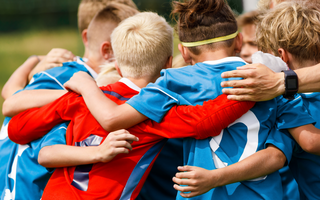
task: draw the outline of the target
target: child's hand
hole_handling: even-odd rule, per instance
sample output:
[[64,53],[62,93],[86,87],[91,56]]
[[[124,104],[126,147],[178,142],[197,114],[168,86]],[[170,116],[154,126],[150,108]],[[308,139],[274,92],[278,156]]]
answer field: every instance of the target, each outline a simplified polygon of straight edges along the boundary
[[31,72],[29,75],[29,80],[31,79],[34,74],[50,69],[54,67],[62,66],[62,63],[72,61],[74,60],[75,56],[73,53],[65,49],[58,48],[54,48],[45,56],[39,56],[37,57],[41,60]]
[[[207,192],[208,191],[216,186],[213,185],[214,182],[218,182],[219,180],[219,174],[217,173],[213,173],[214,175],[218,175],[218,176],[214,176],[210,175],[214,172],[214,170],[207,170],[203,168],[191,166],[179,166],[178,169],[180,172],[176,173],[176,176],[172,178],[175,183],[174,187],[176,190],[181,191],[180,195],[185,198],[188,198],[200,195]],[[180,186],[183,185],[185,186]]]
[[131,147],[132,142],[140,140],[137,137],[131,134],[126,130],[122,129],[117,131],[111,132],[109,134],[103,142],[98,146],[98,150],[97,154],[98,156],[98,160],[101,162],[108,162],[112,160],[116,155],[123,153],[127,154],[128,152],[132,150],[132,145]]
[[66,89],[71,90],[79,94],[82,94],[82,91],[90,90],[93,87],[98,87],[95,81],[88,73],[81,71],[80,71],[76,73],[70,78],[70,80],[65,83],[64,86]]

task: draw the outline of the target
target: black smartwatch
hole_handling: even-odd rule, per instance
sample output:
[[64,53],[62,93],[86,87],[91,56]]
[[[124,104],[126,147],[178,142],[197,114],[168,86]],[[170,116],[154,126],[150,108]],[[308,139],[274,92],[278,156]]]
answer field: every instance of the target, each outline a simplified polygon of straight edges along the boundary
[[282,71],[284,72],[285,84],[285,94],[284,92],[283,97],[290,100],[294,99],[294,95],[298,92],[298,78],[296,73],[292,70],[288,70],[286,71]]

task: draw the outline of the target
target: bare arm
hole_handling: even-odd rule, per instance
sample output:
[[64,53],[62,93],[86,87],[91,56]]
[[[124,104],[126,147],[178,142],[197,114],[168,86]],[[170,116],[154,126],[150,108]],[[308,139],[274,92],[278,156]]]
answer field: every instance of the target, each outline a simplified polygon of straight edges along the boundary
[[[286,159],[285,155],[279,149],[272,145],[270,145],[265,149],[261,150],[241,161],[223,168],[212,170],[208,170],[198,167],[188,166],[178,167],[179,172],[180,171],[184,173],[177,173],[173,180],[177,184],[173,185],[176,190],[181,191],[181,196],[187,198],[197,196],[202,194],[208,191],[213,188],[233,183],[252,179],[264,176],[274,172],[280,169],[284,166]],[[179,185],[188,185],[184,187]],[[189,193],[183,193],[185,192],[191,192]]]
[[[222,83],[222,87],[235,87],[231,89],[227,88],[223,89],[223,93],[228,94],[228,98],[232,100],[251,101],[263,101],[268,100],[283,94],[285,90],[284,83],[284,73],[276,73],[269,69],[265,66],[261,64],[252,64],[241,67],[236,70],[223,73],[222,78],[241,77],[245,79],[239,80],[227,81]],[[295,71],[298,77],[299,84],[299,88],[298,93],[313,92],[320,92],[320,69],[319,71],[320,64],[314,65],[316,66],[302,68]]]
[[63,95],[68,92],[65,90],[46,90],[42,89],[44,90],[25,90],[18,93],[12,96],[5,100],[3,104],[2,111],[4,116],[12,117],[23,111],[24,111],[28,109],[37,107],[41,107],[55,100]]
[[111,100],[105,96],[94,80],[87,73],[79,72],[74,74],[72,78],[67,82],[66,82],[64,86],[69,89],[73,90],[73,91],[82,95],[88,108],[92,114],[102,127],[107,131],[112,131],[120,129],[126,129],[143,121],[148,118],[146,117],[127,104],[118,105]]
[[302,149],[309,153],[313,154],[320,155],[320,129],[317,128],[313,125],[311,124],[307,124],[309,125],[306,125],[295,128],[288,129],[290,133],[299,145],[300,145]]
[[15,71],[10,77],[3,87],[2,92],[1,94],[4,99],[6,99],[11,96],[17,91],[22,89],[27,85],[28,81],[28,76],[31,70],[38,64],[39,60],[37,56],[31,56],[17,69]]
[[91,164],[99,162],[108,162],[113,159],[117,155],[123,153],[129,153],[132,149],[131,143],[134,141],[138,141],[138,138],[125,130],[120,130],[113,132],[109,133],[105,140],[98,146],[83,147],[79,147],[66,145],[58,145],[48,146],[41,149],[38,157],[38,161],[42,166],[50,168],[63,167]]

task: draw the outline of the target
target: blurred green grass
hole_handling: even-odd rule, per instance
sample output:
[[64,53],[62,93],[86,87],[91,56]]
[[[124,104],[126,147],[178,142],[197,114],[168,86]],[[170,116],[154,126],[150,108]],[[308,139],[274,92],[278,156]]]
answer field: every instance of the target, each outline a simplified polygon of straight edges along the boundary
[[[83,46],[81,40],[80,35],[76,29],[63,29],[65,30],[45,31],[33,31],[16,33],[0,34],[0,90],[3,86],[10,76],[29,56],[34,55],[44,55],[48,53],[52,48],[63,48],[67,49],[71,51],[76,55],[83,55]],[[1,115],[0,119],[2,123],[4,118],[2,114],[2,106],[1,107]],[[4,99],[1,97],[0,101],[1,105],[3,104]]]
[[[16,33],[0,34],[0,90],[3,86],[10,76],[29,56],[34,55],[44,55],[48,53],[52,48],[64,48],[69,50],[73,52],[73,54],[81,56],[83,55],[84,49],[81,39],[80,35],[76,29],[62,29],[64,30],[46,31],[32,31]],[[178,42],[179,42],[175,35],[174,46],[174,55],[178,55],[178,50],[177,46]],[[1,123],[4,118],[2,114],[2,105],[1,107],[1,113],[0,117]],[[4,100],[1,96],[0,101],[1,106]]]

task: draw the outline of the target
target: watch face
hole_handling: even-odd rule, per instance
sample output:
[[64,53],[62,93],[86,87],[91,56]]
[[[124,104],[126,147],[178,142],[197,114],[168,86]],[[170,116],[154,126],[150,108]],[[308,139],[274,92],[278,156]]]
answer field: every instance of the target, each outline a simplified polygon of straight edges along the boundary
[[297,89],[297,79],[293,77],[288,77],[287,80],[287,86],[289,90],[293,89]]

